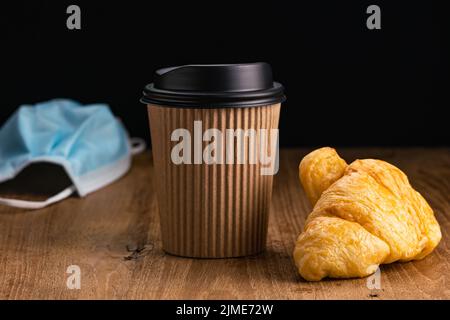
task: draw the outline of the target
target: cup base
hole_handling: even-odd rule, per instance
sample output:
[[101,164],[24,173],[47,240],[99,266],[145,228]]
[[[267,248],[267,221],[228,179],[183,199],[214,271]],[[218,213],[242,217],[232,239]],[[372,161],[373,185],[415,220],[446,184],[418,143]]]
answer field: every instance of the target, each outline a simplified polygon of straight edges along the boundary
[[164,253],[171,256],[188,259],[202,259],[206,260],[225,259],[231,259],[249,257],[257,256],[262,254],[266,251],[266,247],[264,247],[264,248],[259,251],[258,251],[251,253],[241,254],[226,256],[205,256],[187,255],[175,253],[173,253],[163,248]]

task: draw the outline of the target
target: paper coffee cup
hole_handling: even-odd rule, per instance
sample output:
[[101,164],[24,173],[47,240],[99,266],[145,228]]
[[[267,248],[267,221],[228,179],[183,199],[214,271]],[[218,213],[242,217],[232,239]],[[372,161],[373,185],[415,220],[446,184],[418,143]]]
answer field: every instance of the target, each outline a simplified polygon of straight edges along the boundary
[[239,257],[258,253],[265,249],[273,178],[278,168],[278,124],[281,102],[285,100],[282,85],[273,82],[270,66],[264,63],[231,65],[192,65],[161,69],[156,72],[155,82],[145,87],[143,101],[148,107],[152,145],[163,249],[170,254],[189,257],[210,258]]

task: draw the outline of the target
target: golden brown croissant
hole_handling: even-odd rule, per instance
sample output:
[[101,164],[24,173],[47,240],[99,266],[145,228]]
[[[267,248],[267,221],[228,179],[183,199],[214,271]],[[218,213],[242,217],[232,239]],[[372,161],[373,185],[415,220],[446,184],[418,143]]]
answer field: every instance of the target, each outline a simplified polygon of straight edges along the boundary
[[367,276],[375,272],[380,264],[421,259],[430,253],[438,244],[441,238],[441,232],[432,210],[424,198],[411,187],[405,174],[394,166],[384,161],[371,159],[357,160],[349,165],[331,148],[321,148],[307,155],[301,162],[299,168],[300,179],[307,195],[314,207],[306,222],[305,230],[298,238],[294,252],[294,260],[302,277],[307,280],[316,281],[325,277],[342,278]]

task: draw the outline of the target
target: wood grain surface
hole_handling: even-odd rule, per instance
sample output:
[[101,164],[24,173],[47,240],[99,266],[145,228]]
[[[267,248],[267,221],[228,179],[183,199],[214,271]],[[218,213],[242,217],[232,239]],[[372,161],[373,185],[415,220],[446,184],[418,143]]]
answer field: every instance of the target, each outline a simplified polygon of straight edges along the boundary
[[[82,199],[76,196],[48,208],[32,212],[0,206],[0,299],[401,299],[450,299],[450,293],[450,149],[383,149],[375,148],[345,149],[337,150],[348,162],[358,158],[380,158],[395,164],[407,174],[412,184],[430,203],[441,226],[443,238],[437,249],[422,261],[384,265],[381,269],[381,289],[367,289],[367,279],[329,280],[314,283],[306,282],[298,275],[291,256],[295,241],[311,208],[298,182],[297,169],[299,161],[310,149],[281,150],[280,171],[274,180],[274,190],[270,212],[267,250],[262,254],[245,258],[225,259],[189,259],[167,255],[162,251],[152,161],[149,153],[136,157],[130,172],[119,181]],[[27,170],[14,181],[0,185],[0,194],[30,199],[43,198],[69,183],[59,168],[43,165],[36,170]],[[77,264],[81,270],[81,289],[67,289],[67,267]]]

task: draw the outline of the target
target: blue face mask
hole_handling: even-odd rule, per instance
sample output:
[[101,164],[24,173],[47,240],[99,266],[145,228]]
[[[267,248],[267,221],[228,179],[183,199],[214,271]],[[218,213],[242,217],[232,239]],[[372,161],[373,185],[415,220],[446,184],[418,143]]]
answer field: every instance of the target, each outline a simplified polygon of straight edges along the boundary
[[12,179],[24,168],[33,163],[40,162],[48,162],[60,165],[64,168],[74,185],[45,201],[37,202],[0,198],[0,204],[33,209],[41,208],[52,203],[64,199],[76,191],[80,196],[84,196],[116,180],[126,173],[130,167],[131,155],[139,152],[145,149],[145,143],[140,139],[130,140],[121,122],[115,118],[106,104],[95,104],[83,106],[74,101],[61,99],[37,104],[33,106],[23,105],[10,117],[0,130],[0,182]]

